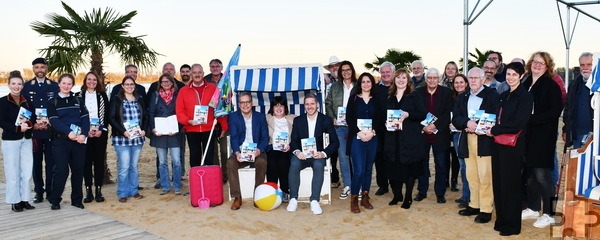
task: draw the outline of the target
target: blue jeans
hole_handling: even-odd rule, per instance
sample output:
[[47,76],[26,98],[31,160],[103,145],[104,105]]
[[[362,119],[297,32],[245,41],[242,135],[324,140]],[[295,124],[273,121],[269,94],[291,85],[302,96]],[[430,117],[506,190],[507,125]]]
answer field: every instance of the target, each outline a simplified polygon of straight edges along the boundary
[[362,187],[362,191],[370,191],[373,166],[377,150],[377,146],[378,140],[375,135],[370,141],[364,142],[359,139],[352,139],[352,147],[351,151],[353,171],[352,180],[351,190],[351,194],[357,195]]
[[430,149],[433,149],[435,168],[435,175],[434,190],[437,197],[444,197],[448,183],[448,158],[449,156],[448,149],[442,149],[441,144],[437,142],[432,143],[427,143],[425,147],[426,147],[426,153],[423,157],[422,163],[424,171],[422,175],[418,177],[418,181],[419,181],[417,189],[419,194],[426,196],[429,188],[429,179],[430,175],[429,164],[429,153]]
[[118,174],[117,189],[117,196],[120,198],[127,198],[133,196],[138,193],[139,178],[138,167],[138,163],[141,151],[143,145],[136,145],[132,146],[114,146],[117,157],[117,170]]
[[182,186],[181,179],[181,162],[180,149],[178,146],[173,148],[156,148],[157,153],[159,160],[159,173],[161,186],[162,190],[167,191],[171,189],[171,179],[169,176],[169,168],[167,164],[168,160],[167,152],[169,151],[171,156],[172,162],[172,168],[173,174],[172,178],[173,184],[173,189],[176,191],[181,190]]
[[313,173],[311,188],[311,193],[310,200],[320,201],[320,195],[324,179],[324,168],[326,164],[326,159],[315,159],[299,160],[296,156],[292,156],[290,164],[289,177],[290,197],[298,199],[298,195],[300,183],[300,171],[307,167],[312,167]]
[[[469,185],[466,176],[466,166],[464,158],[458,158],[459,161],[461,178],[462,186],[462,194],[461,198],[464,199],[469,200],[470,198],[470,194]],[[457,153],[458,154],[460,134],[462,133],[453,133],[452,136],[453,144],[455,149]]]
[[345,186],[351,186],[351,176],[352,178],[351,172],[350,161],[349,157],[346,153],[346,148],[348,133],[348,127],[342,126],[336,126],[335,128],[339,143],[338,152],[338,156],[340,167],[342,178]]

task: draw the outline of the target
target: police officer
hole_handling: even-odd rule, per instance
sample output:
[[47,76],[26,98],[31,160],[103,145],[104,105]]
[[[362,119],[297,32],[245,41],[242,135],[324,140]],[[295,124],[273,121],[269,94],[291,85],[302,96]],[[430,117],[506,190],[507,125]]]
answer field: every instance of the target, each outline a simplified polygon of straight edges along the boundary
[[[48,197],[51,193],[52,179],[52,170],[54,166],[54,162],[52,154],[52,144],[49,140],[48,131],[48,121],[39,121],[33,125],[33,171],[34,189],[36,193],[34,199],[34,203],[42,203],[44,191]],[[37,114],[35,109],[46,109],[46,104],[49,99],[55,96],[58,90],[58,84],[54,81],[47,78],[46,75],[48,71],[47,66],[47,61],[43,58],[36,58],[32,63],[35,77],[25,83],[21,94],[27,99],[32,112]],[[44,183],[42,168],[42,163],[45,157],[45,172],[46,180]],[[43,188],[45,183],[46,189]],[[43,116],[35,116],[39,118]]]
[[89,130],[89,117],[88,112],[80,97],[75,96],[71,91],[75,81],[73,75],[69,74],[64,74],[59,77],[59,91],[56,96],[48,101],[48,114],[51,127],[51,138],[54,148],[53,154],[55,160],[55,164],[52,176],[52,191],[48,199],[51,204],[51,209],[56,210],[60,209],[61,197],[71,168],[71,205],[80,208],[84,208],[82,201],[83,197],[82,186],[85,162],[86,148],[86,137]]

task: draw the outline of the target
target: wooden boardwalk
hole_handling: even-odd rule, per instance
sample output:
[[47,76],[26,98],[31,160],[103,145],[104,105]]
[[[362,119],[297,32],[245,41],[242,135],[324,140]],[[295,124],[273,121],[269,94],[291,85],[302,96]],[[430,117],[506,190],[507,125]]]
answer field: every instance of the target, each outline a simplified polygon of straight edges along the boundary
[[86,210],[70,206],[70,204],[61,204],[61,209],[56,211],[51,210],[48,201],[38,204],[33,204],[37,209],[16,213],[11,211],[11,206],[5,203],[5,183],[0,182],[0,225],[0,240],[15,239],[21,240],[26,239],[126,239],[162,239],[147,232],[98,214],[93,213]]

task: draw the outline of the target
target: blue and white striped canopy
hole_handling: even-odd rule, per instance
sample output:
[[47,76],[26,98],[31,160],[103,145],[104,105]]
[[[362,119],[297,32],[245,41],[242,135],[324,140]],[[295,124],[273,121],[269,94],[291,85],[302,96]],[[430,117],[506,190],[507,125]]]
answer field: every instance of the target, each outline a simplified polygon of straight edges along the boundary
[[323,73],[321,64],[306,64],[302,65],[281,65],[259,66],[235,66],[231,68],[234,97],[234,106],[237,105],[236,93],[245,91],[251,93],[253,97],[253,105],[257,111],[266,113],[270,107],[270,100],[276,96],[284,96],[288,102],[290,113],[298,115],[304,112],[303,101],[306,93],[313,92],[318,95],[321,106],[320,110],[324,112],[322,89],[324,89]]

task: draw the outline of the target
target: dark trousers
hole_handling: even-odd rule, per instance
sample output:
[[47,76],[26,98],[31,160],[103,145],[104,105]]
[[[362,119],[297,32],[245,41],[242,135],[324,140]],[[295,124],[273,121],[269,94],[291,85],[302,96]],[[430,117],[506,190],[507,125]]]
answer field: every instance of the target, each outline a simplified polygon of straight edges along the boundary
[[503,232],[519,234],[521,230],[521,212],[522,196],[520,187],[522,183],[521,177],[524,163],[524,145],[513,147],[509,147],[496,144],[497,153],[492,156],[492,172],[493,186],[494,202],[496,213],[495,229],[498,229]]
[[[404,199],[405,197],[405,201],[411,201],[412,199],[412,193],[414,188],[415,178],[413,177],[408,177],[405,181],[395,180],[389,180],[393,195],[393,200],[398,200],[402,195]],[[403,196],[402,192],[402,188],[404,184],[406,185],[405,193]]]
[[331,177],[331,183],[339,183],[340,179],[340,175],[339,171],[337,167],[338,159],[338,154],[336,149],[330,157],[331,165],[332,170],[330,175]]
[[[37,194],[43,194],[45,191],[48,197],[51,193],[52,183],[52,177],[54,165],[54,161],[52,147],[52,142],[48,139],[42,139],[34,137],[33,140],[33,171],[34,189]],[[43,176],[43,172],[42,168],[44,159],[45,159],[45,182]],[[46,189],[44,189],[44,181],[46,185]]]
[[188,146],[190,150],[190,167],[199,166],[201,165],[203,154],[205,150],[207,152],[204,164],[202,165],[214,165],[213,160],[214,144],[215,140],[213,137],[209,145],[208,140],[211,132],[186,132],[188,142]]
[[450,177],[451,188],[452,187],[457,187],[458,173],[459,175],[460,166],[458,158],[457,153],[454,147],[449,148],[449,157],[448,170]]
[[289,183],[288,179],[290,164],[290,156],[291,158],[290,152],[285,152],[273,150],[267,152],[267,171],[266,173],[268,182],[272,182],[277,183],[279,180],[279,185],[281,190],[286,193],[289,193]]
[[360,191],[365,192],[369,192],[370,190],[372,174],[372,170],[374,163],[376,155],[377,143],[378,139],[375,135],[370,141],[364,142],[359,139],[353,139],[348,141],[353,141],[352,144],[351,155],[352,169],[351,194],[358,195]]
[[71,185],[72,189],[71,194],[71,203],[81,203],[83,196],[82,189],[83,177],[86,153],[86,145],[69,140],[57,139],[53,141],[55,165],[52,177],[52,193],[48,199],[51,204],[59,204],[62,200],[62,196],[69,173],[69,168],[71,171]]
[[100,137],[88,138],[87,142],[85,164],[84,178],[86,187],[90,187],[94,185],[99,187],[103,185],[105,170],[106,156],[108,133],[103,131]]
[[388,183],[392,183],[388,180],[385,174],[385,163],[383,151],[377,151],[375,160],[376,180],[378,187],[384,189],[388,189]]
[[224,138],[219,138],[221,133],[220,129],[219,131],[215,130],[213,137],[216,141],[216,144],[214,148],[214,158],[212,158],[216,161],[216,165],[220,165],[222,170],[223,178],[227,180],[227,170],[226,172],[227,167],[227,163],[229,152],[228,154],[227,140],[227,136],[222,137]]
[[[551,175],[552,169],[548,168],[530,168],[530,174],[527,185],[527,200],[528,206],[531,210],[538,211],[543,210],[543,213],[553,216],[554,215],[552,199],[554,191],[554,185],[551,179]],[[543,204],[543,208],[542,208],[541,204]]]
[[435,175],[434,190],[437,197],[444,197],[448,183],[448,149],[442,148],[440,143],[436,142],[432,143],[426,143],[426,153],[423,157],[422,162],[423,174],[417,178],[419,180],[417,189],[419,194],[426,196],[429,188],[429,179],[430,175],[429,164],[429,155],[430,149],[433,149],[435,168]]
[[265,176],[267,169],[267,158],[266,154],[262,153],[255,157],[255,162],[238,162],[235,154],[233,154],[228,158],[227,163],[227,168],[228,178],[231,195],[233,197],[241,197],[241,194],[238,169],[245,167],[249,165],[255,167],[255,183],[254,188],[263,183],[264,183]]

